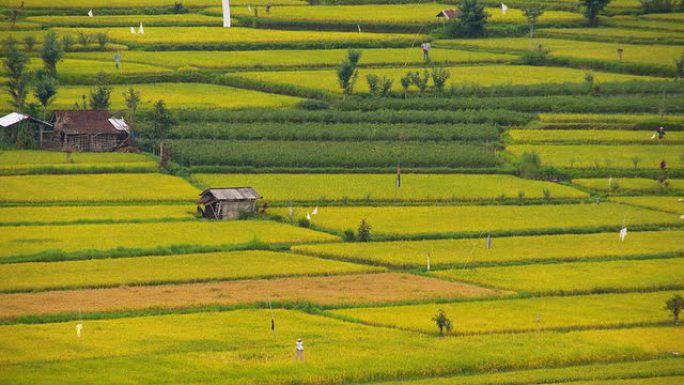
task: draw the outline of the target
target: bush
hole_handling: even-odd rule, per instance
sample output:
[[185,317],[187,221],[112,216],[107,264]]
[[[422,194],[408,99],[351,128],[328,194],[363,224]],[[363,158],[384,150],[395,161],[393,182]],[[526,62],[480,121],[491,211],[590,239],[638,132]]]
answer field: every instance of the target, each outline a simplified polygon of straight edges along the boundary
[[325,110],[330,108],[330,104],[324,100],[314,99],[307,99],[297,103],[296,107],[300,109],[313,111],[318,110]]
[[646,14],[651,13],[667,13],[672,12],[674,4],[672,0],[640,0],[642,12]]
[[105,32],[100,32],[95,35],[95,39],[96,39],[101,49],[103,50],[107,47],[106,46],[109,41],[109,35]]
[[371,232],[372,226],[367,222],[365,218],[363,218],[358,227],[358,240],[361,242],[369,242],[371,238]]
[[521,56],[521,62],[525,64],[532,65],[539,65],[544,64],[550,52],[550,50],[543,47],[542,43],[539,43],[536,49],[524,52]]
[[298,225],[301,227],[306,228],[310,228],[311,224],[311,221],[306,218],[300,218],[298,221]]
[[519,164],[518,171],[519,175],[524,178],[533,179],[538,177],[540,173],[541,164],[541,160],[539,156],[536,152],[526,152],[522,154]]
[[355,240],[355,235],[353,229],[345,229],[343,233],[343,240],[346,242],[351,242]]
[[490,15],[484,10],[485,2],[477,0],[462,0],[459,4],[460,15],[455,19],[449,22],[445,29],[445,33],[446,37],[458,37],[473,38],[485,36],[487,19]]

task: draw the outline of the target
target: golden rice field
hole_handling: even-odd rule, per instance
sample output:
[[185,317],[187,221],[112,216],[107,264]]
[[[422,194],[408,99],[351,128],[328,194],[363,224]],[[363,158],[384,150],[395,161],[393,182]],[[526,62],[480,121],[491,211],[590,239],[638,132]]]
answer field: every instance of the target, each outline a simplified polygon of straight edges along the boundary
[[[524,369],[595,362],[654,359],[665,352],[678,351],[684,346],[684,331],[670,327],[644,328],[556,333],[517,334],[452,338],[422,338],[411,332],[365,326],[287,310],[273,310],[276,327],[275,335],[270,330],[271,315],[268,310],[238,310],[229,312],[192,314],[108,320],[84,321],[83,337],[79,341],[74,332],[75,322],[34,325],[0,326],[2,364],[0,376],[16,384],[51,383],[72,383],[75,378],[88,383],[96,382],[105,366],[109,374],[106,382],[114,384],[130,382],[145,384],[158,382],[158,376],[150,374],[149,367],[155,368],[155,373],[174,373],[173,383],[230,383],[234,384],[295,382],[307,384],[322,384],[337,381],[349,382],[447,374],[476,373],[501,369]],[[301,337],[306,343],[306,365],[293,361],[292,342]]]
[[0,206],[0,225],[27,223],[33,224],[50,223],[71,223],[101,221],[137,221],[171,219],[189,219],[195,215],[195,207],[191,203],[186,205],[144,205],[122,206],[117,205],[93,206]]
[[634,131],[604,129],[560,130],[543,130],[521,129],[508,130],[509,135],[515,142],[522,143],[561,143],[592,144],[612,144],[616,145],[640,143],[641,144],[653,144],[657,142],[659,144],[684,144],[684,132],[680,131],[668,132],[663,140],[652,139],[655,131]]
[[[580,114],[556,113],[541,113],[539,116],[540,121],[544,123],[554,122],[561,123],[579,123],[590,122],[599,124],[602,123],[620,123],[629,124],[649,122],[659,122],[666,126],[669,124],[684,124],[684,116],[678,115],[664,115],[666,116],[651,114]],[[653,130],[658,128],[654,125]],[[668,136],[672,131],[667,133]]]
[[124,311],[141,311],[153,309],[179,309],[221,305],[228,306],[262,303],[270,299],[274,303],[313,303],[325,305],[360,305],[396,303],[408,301],[426,301],[440,299],[465,299],[487,297],[503,297],[513,293],[411,274],[378,272],[373,274],[351,274],[324,276],[306,276],[282,278],[235,280],[216,282],[166,285],[126,286],[97,289],[65,290],[0,294],[0,319],[10,320],[27,316],[74,314],[80,311],[84,314]]
[[[602,380],[606,380],[609,384],[615,385],[616,381],[620,385],[668,385],[679,378],[674,376],[681,376],[684,372],[682,368],[680,359],[671,357],[658,360],[642,361],[629,361],[617,363],[606,363],[558,368],[506,371],[497,373],[462,376],[441,377],[416,380],[382,382],[378,385],[452,385],[456,383],[466,385],[494,385],[503,383],[520,384],[539,383],[553,381],[575,384],[569,381],[587,380],[594,385],[605,384]],[[641,384],[636,383],[632,384],[631,381],[641,381]],[[666,383],[657,383],[664,380]]]
[[[129,63],[138,63],[162,67],[181,68],[193,67],[200,69],[279,67],[335,66],[346,57],[348,49],[322,49],[318,50],[279,50],[221,51],[159,51],[152,55],[144,51],[120,51],[124,67]],[[370,48],[362,50],[360,65],[409,64],[423,64],[423,58],[420,48]],[[432,60],[441,63],[454,63],[509,62],[517,59],[516,55],[482,52],[467,50],[433,48],[430,52]],[[112,62],[113,54],[105,52],[75,52],[66,54],[67,58]]]
[[[141,103],[138,109],[145,110],[151,109],[156,101],[163,99],[167,107],[172,109],[187,108],[226,109],[236,109],[252,107],[274,108],[294,106],[301,98],[217,85],[198,83],[148,83],[144,84],[113,85],[111,96],[111,109],[116,110],[125,108],[123,93],[132,87],[141,93]],[[62,86],[51,108],[72,108],[75,102],[82,103],[82,96],[89,95],[92,87],[82,86]],[[9,100],[3,93],[0,97],[0,105],[7,109]],[[33,95],[27,101],[34,102]]]
[[513,192],[523,191],[526,198],[539,199],[544,198],[544,190],[548,190],[551,198],[587,198],[588,194],[563,185],[546,182],[528,180],[509,175],[426,174],[401,174],[401,188],[396,188],[396,174],[194,174],[194,179],[207,186],[252,186],[268,201],[313,201],[366,200],[401,201],[492,200]]
[[577,28],[569,29],[550,28],[546,29],[542,29],[537,32],[540,37],[559,38],[574,38],[580,40],[587,40],[610,41],[628,42],[635,41],[653,43],[663,43],[680,45],[684,43],[684,37],[676,31],[660,31],[646,30],[631,28]]
[[612,198],[610,199],[618,202],[660,210],[670,212],[677,214],[684,215],[684,196],[638,196],[634,197],[620,197]]
[[[272,7],[268,14],[262,8],[257,16],[265,19],[284,20],[298,20],[322,22],[386,23],[391,24],[415,24],[419,25],[440,23],[444,20],[435,16],[444,9],[455,9],[454,5],[431,3],[417,4],[378,4],[325,6],[325,5],[297,7]],[[487,22],[496,23],[527,23],[520,9],[510,9],[504,16],[499,8],[486,8],[490,16]],[[547,10],[539,19],[539,23],[578,23],[582,21],[582,17],[576,13]],[[253,16],[254,12],[246,7],[236,7],[231,10],[235,16]],[[208,12],[221,14],[221,7],[207,9]]]
[[266,221],[229,221],[221,222],[197,221],[182,221],[182,222],[103,224],[69,225],[66,232],[64,226],[0,226],[0,258],[28,255],[81,252],[93,256],[115,252],[125,255],[124,251],[128,249],[153,251],[164,248],[171,250],[184,246],[229,247],[257,241],[266,243],[281,244],[334,241],[340,238],[331,235],[292,226]]
[[145,26],[169,26],[182,25],[187,26],[191,25],[202,26],[212,25],[217,26],[222,26],[223,22],[222,18],[199,14],[172,14],[170,15],[106,15],[95,17],[90,17],[86,15],[76,16],[59,16],[55,15],[45,16],[29,16],[25,20],[47,26],[60,26],[71,27],[75,26],[86,27],[115,26],[139,27],[140,22]]
[[452,334],[501,333],[567,328],[620,326],[634,324],[659,323],[671,322],[671,316],[663,309],[659,312],[654,310],[654,303],[664,303],[669,297],[682,293],[674,290],[652,293],[607,294],[583,296],[547,297],[456,303],[346,309],[334,310],[333,314],[349,317],[370,325],[380,325],[435,334],[439,334],[432,317],[441,309],[450,317],[454,326]]
[[679,258],[663,259],[593,262],[580,262],[481,268],[473,269],[453,269],[434,272],[434,276],[501,289],[541,294],[564,293],[590,293],[610,291],[642,291],[684,288],[684,276],[680,273],[684,267],[684,259]]
[[[553,38],[536,38],[533,45],[541,44],[550,51],[551,56],[604,60],[619,61],[617,49],[623,48],[622,61],[632,63],[638,63],[657,64],[671,66],[673,60],[681,55],[682,51],[681,47],[669,45],[638,45],[630,44],[568,40]],[[459,46],[473,47],[506,51],[526,51],[530,49],[530,39],[526,37],[514,37],[510,38],[442,40],[435,43]]]
[[77,152],[71,154],[71,161],[68,162],[65,154],[61,152],[22,150],[4,150],[0,152],[0,170],[6,171],[11,170],[17,171],[34,169],[39,168],[73,168],[85,169],[90,168],[156,168],[157,164],[152,158],[142,154],[126,153],[99,153]]
[[[110,0],[106,1],[102,0],[34,0],[25,2],[25,7],[30,8],[79,8],[83,9],[112,8],[160,7],[166,7],[174,4],[169,4],[168,0]],[[216,5],[216,1],[212,0],[184,0],[183,3],[186,7],[207,7]],[[268,3],[266,0],[234,0],[229,3],[233,5],[243,4],[264,5]],[[0,0],[0,6],[14,7],[18,7],[22,1],[18,0]],[[304,2],[299,0],[277,0],[270,3],[273,4],[304,4]]]
[[0,291],[22,291],[90,287],[113,287],[123,285],[154,284],[278,277],[304,275],[325,275],[373,272],[377,272],[385,269],[292,254],[267,251],[238,251],[229,252],[146,257],[105,259],[43,263],[0,264]]
[[405,42],[409,44],[415,38],[425,39],[429,37],[422,35],[416,37],[412,35],[372,33],[334,32],[317,32],[313,34],[308,31],[297,31],[256,29],[240,27],[225,28],[221,27],[147,27],[143,35],[130,33],[130,28],[120,27],[110,28],[55,28],[59,34],[75,34],[79,32],[90,33],[107,32],[114,42],[142,45],[151,44],[194,44],[198,45],[219,44],[241,46],[253,44],[266,44],[270,47],[280,44],[305,43],[316,43],[320,44],[341,42],[349,43],[358,42]]
[[656,180],[645,178],[587,178],[585,179],[574,179],[572,183],[594,190],[601,191],[618,192],[631,192],[635,191],[640,192],[664,192],[673,190],[678,191],[684,190],[684,180],[680,179],[667,179],[667,185],[662,184]]
[[684,26],[681,25],[681,21],[677,22],[674,22],[666,20],[648,19],[640,17],[628,16],[617,17],[611,18],[610,25],[617,27],[628,28],[660,30],[679,32],[684,32]]
[[536,152],[541,159],[542,164],[550,166],[569,168],[605,168],[634,169],[633,159],[638,158],[638,169],[658,169],[662,160],[666,161],[667,168],[680,169],[684,167],[684,162],[681,158],[682,152],[681,146],[669,146],[664,144],[642,145],[620,145],[620,150],[615,152],[615,146],[607,145],[508,145],[506,150],[518,157],[526,152]]
[[362,243],[334,243],[315,245],[301,245],[293,246],[292,250],[297,253],[322,256],[373,264],[388,265],[401,268],[419,268],[425,271],[429,254],[431,267],[453,266],[464,267],[486,264],[525,263],[545,261],[570,261],[600,258],[621,258],[663,254],[677,254],[684,255],[684,245],[681,241],[684,236],[683,231],[649,231],[645,232],[631,232],[625,242],[621,242],[617,232],[579,235],[569,234],[542,236],[493,237],[491,241],[492,247],[488,250],[485,236],[481,236],[464,239],[429,240]]
[[[0,176],[0,202],[94,202],[117,201],[123,202],[140,201],[179,201],[194,202],[197,198],[200,191],[182,179],[172,175],[151,174],[96,174],[50,175]],[[49,190],[49,194],[44,193]]]
[[[145,64],[129,63],[125,63],[117,69],[114,62],[114,52],[103,53],[110,59],[107,61],[83,60],[79,59],[64,59],[58,63],[57,67],[58,75],[62,77],[66,76],[70,77],[81,76],[88,76],[93,77],[101,72],[110,75],[124,75],[162,74],[171,72],[171,69]],[[43,67],[42,61],[38,58],[33,58],[29,67],[33,71]]]
[[679,22],[684,21],[684,13],[657,13],[653,14],[648,14],[640,17],[647,20],[654,20],[674,22]]
[[[455,85],[474,84],[486,86],[513,84],[579,83],[584,82],[585,70],[558,67],[546,67],[519,65],[483,65],[481,66],[468,66],[446,67],[451,74],[446,86]],[[276,84],[284,84],[341,93],[335,71],[329,70],[313,70],[307,71],[249,72],[242,72],[229,75],[243,78]],[[374,74],[378,76],[386,76],[393,80],[393,89],[396,93],[403,90],[399,79],[409,72],[419,71],[422,75],[424,68],[404,67],[402,68],[362,68],[358,70],[358,80],[355,87],[355,92],[368,92],[368,86],[365,77],[369,74]],[[594,72],[594,76],[597,81],[620,81],[641,79],[653,81],[654,77]]]
[[[319,208],[318,215],[312,217],[312,225],[339,231],[357,228],[363,218],[372,226],[372,233],[381,236],[402,236],[434,234],[467,233],[479,234],[482,238],[487,232],[554,231],[567,231],[574,228],[603,227],[611,227],[616,228],[625,224],[631,226],[653,224],[680,224],[681,220],[675,215],[611,203],[583,204],[512,206],[459,206],[373,207],[327,207]],[[295,209],[295,218],[304,218],[314,207],[299,207]],[[270,211],[287,217],[289,213],[287,208],[275,208]]]

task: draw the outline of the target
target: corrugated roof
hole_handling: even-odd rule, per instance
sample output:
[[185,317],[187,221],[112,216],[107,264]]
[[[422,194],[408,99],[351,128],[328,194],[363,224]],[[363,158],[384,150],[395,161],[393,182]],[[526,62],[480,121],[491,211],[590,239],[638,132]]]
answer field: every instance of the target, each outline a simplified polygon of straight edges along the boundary
[[123,118],[118,119],[116,118],[108,118],[109,121],[116,130],[122,131],[129,132],[129,127],[128,125]]
[[54,112],[54,125],[55,131],[61,131],[67,134],[119,134],[120,131],[115,128],[109,120],[109,114],[107,110],[61,110]]
[[28,119],[29,119],[29,116],[21,114],[16,112],[13,112],[1,118],[0,119],[0,126],[7,127]]
[[[211,188],[204,191],[199,195],[203,198],[207,198],[209,194],[210,195],[218,200],[236,201],[245,200],[254,200],[263,198],[251,187],[231,187],[229,188]],[[201,199],[201,201],[205,201],[207,199]]]

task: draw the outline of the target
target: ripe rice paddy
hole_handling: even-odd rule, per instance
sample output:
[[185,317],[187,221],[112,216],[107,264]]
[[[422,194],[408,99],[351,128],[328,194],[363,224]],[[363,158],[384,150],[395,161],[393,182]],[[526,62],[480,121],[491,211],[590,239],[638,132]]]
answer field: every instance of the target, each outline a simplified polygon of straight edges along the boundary
[[576,168],[610,168],[629,169],[634,168],[633,159],[639,158],[639,169],[658,169],[662,160],[666,161],[667,167],[677,169],[684,168],[684,162],[680,159],[681,151],[681,146],[655,145],[620,145],[620,151],[614,151],[615,147],[608,145],[513,145],[507,146],[507,151],[517,156],[521,155],[526,152],[536,152],[539,156],[543,165],[559,167]]
[[627,261],[584,262],[480,268],[476,269],[454,269],[435,272],[435,276],[502,289],[541,294],[560,293],[599,293],[609,291],[643,291],[684,288],[684,276],[680,273],[684,267],[684,259],[680,258]]
[[193,204],[181,205],[176,205],[153,205],[111,206],[22,206],[6,207],[0,206],[0,225],[16,224],[69,223],[120,221],[137,221],[171,219],[191,219],[196,213]]
[[610,199],[615,201],[633,205],[652,208],[655,209],[680,214],[684,214],[684,196],[640,196],[636,197],[618,197]]
[[[97,321],[85,321],[82,340],[75,337],[73,322],[38,325],[0,326],[2,364],[0,376],[18,384],[43,383],[71,383],[76,377],[87,383],[97,382],[104,364],[108,369],[107,383],[116,384],[133,381],[140,384],[156,383],[158,378],[150,375],[149,367],[155,368],[155,373],[174,373],[173,382],[214,384],[229,382],[235,384],[290,381],[308,384],[406,378],[417,375],[459,374],[464,372],[473,373],[506,368],[533,368],[594,362],[653,359],[666,352],[682,350],[684,342],[684,331],[670,327],[552,333],[521,334],[451,338],[422,338],[411,332],[369,327],[286,310],[273,310],[276,326],[275,337],[269,328],[271,317],[268,310],[238,310],[232,312],[180,315]],[[292,345],[296,338],[302,338],[306,347],[306,366],[293,361]]]
[[[196,200],[199,193],[197,189],[184,180],[173,175],[151,174],[106,174],[46,175],[0,176],[0,201],[5,202],[110,202],[155,201],[183,201],[190,202]],[[44,191],[49,191],[49,194],[43,194]]]
[[[405,237],[443,234],[479,234],[483,236],[488,232],[529,232],[536,233],[544,231],[559,232],[579,228],[612,228],[616,229],[625,224],[631,226],[653,224],[678,224],[682,221],[675,215],[611,203],[593,204],[581,204],[518,206],[429,206],[407,207],[329,207],[319,208],[318,215],[312,217],[312,225],[341,231],[357,228],[363,218],[372,226],[372,234],[380,236]],[[295,218],[303,218],[313,207],[301,208],[295,208]],[[289,213],[287,208],[271,209],[271,212],[287,217]]]
[[197,174],[193,177],[206,186],[252,186],[269,201],[329,201],[350,200],[354,201],[373,200],[400,201],[465,200],[492,200],[512,191],[524,191],[526,199],[540,199],[544,197],[544,189],[555,199],[570,198],[585,198],[589,196],[585,193],[559,184],[522,179],[509,175],[476,175],[454,174],[447,175],[413,174],[401,174],[401,188],[396,188],[396,174],[334,174],[330,175],[310,174]]
[[657,192],[680,191],[684,190],[684,180],[680,179],[667,179],[667,184],[663,184],[654,179],[642,178],[589,178],[585,179],[574,179],[572,183],[594,190],[601,191],[618,192]]
[[653,310],[653,303],[663,303],[670,297],[681,292],[666,291],[654,293],[607,294],[586,296],[548,297],[457,303],[346,309],[332,311],[333,314],[349,317],[370,325],[380,325],[436,334],[438,331],[432,318],[439,310],[443,310],[450,318],[454,326],[452,333],[456,334],[528,332],[548,329],[613,327],[627,325],[671,322],[671,316],[664,309],[659,312]]
[[587,259],[615,257],[619,258],[666,254],[684,254],[684,246],[680,240],[684,237],[684,231],[659,231],[657,232],[631,232],[625,242],[620,241],[617,233],[607,233],[576,235],[568,234],[563,235],[502,237],[492,238],[492,249],[487,249],[485,237],[465,239],[426,240],[421,241],[374,242],[369,244],[355,243],[337,243],[294,246],[292,251],[312,255],[320,255],[365,263],[388,265],[401,268],[418,268],[425,269],[427,255],[430,255],[430,263],[432,267],[451,266],[463,267],[486,264],[515,263],[527,263],[547,260],[556,261],[569,261]]
[[[504,85],[508,84],[521,85],[555,83],[579,83],[584,82],[585,70],[557,67],[546,67],[519,65],[484,65],[482,66],[469,66],[447,67],[450,75],[447,85],[475,84],[485,86]],[[300,87],[341,93],[337,80],[335,71],[328,70],[313,70],[308,71],[250,72],[245,72],[228,75],[268,83],[294,85]],[[424,68],[361,68],[358,72],[358,81],[355,88],[357,92],[368,92],[368,86],[365,80],[366,75],[373,74],[380,76],[386,76],[393,80],[393,89],[396,93],[402,90],[399,79],[410,71],[423,73]],[[653,77],[594,72],[595,79],[600,81],[653,80]]]
[[[654,132],[646,131],[632,131],[605,129],[557,130],[546,130],[517,129],[507,131],[516,143],[522,143],[539,144],[543,143],[564,144],[611,144],[615,145],[628,144],[653,144],[655,139],[651,139]],[[680,131],[667,132],[666,138],[660,141],[664,144],[684,144],[684,132]]]
[[512,293],[410,274],[377,272],[373,274],[354,274],[263,279],[235,280],[219,282],[152,286],[124,286],[100,289],[66,290],[25,293],[0,294],[0,319],[14,319],[18,317],[46,315],[75,314],[80,311],[85,314],[156,309],[174,309],[213,306],[230,306],[260,303],[270,300],[274,303],[314,303],[324,305],[361,305],[442,299],[456,299],[504,296]]
[[90,17],[86,15],[78,16],[58,16],[54,15],[46,16],[33,16],[27,17],[28,21],[48,26],[81,27],[113,27],[115,26],[138,27],[141,22],[146,26],[206,26],[210,25],[217,26],[222,26],[222,18],[198,14],[173,14],[171,15],[108,15],[100,17]]
[[539,30],[537,34],[541,37],[558,38],[564,38],[594,41],[614,41],[630,43],[654,43],[680,45],[684,43],[684,37],[679,33],[675,31],[659,31],[645,30],[630,28],[579,28],[567,29],[549,28]]
[[152,168],[156,167],[157,163],[149,157],[141,154],[125,153],[99,153],[77,152],[71,154],[71,162],[68,162],[65,153],[48,151],[14,150],[4,150],[0,152],[0,170],[12,170],[17,171],[41,168],[77,168],[81,169],[94,168],[124,168],[128,167],[143,168]]
[[41,262],[37,263],[0,264],[0,291],[18,291],[75,288],[112,287],[123,285],[156,284],[186,282],[194,282],[305,275],[328,275],[348,273],[377,272],[384,269],[285,253],[266,251],[239,251],[233,252],[194,254],[181,254],[170,256],[123,258],[57,262],[46,264]]
[[114,253],[125,256],[134,251],[140,255],[139,250],[154,252],[160,250],[181,250],[185,247],[203,247],[224,248],[249,243],[255,241],[280,244],[339,240],[334,236],[305,229],[266,221],[229,221],[221,222],[197,221],[184,221],[178,222],[109,224],[70,225],[65,232],[63,226],[0,226],[0,258],[25,255],[49,256],[69,254],[85,255],[89,258],[100,255],[108,255]]
[[[69,0],[33,0],[25,3],[25,7],[30,8],[44,8],[48,9],[53,8],[63,9],[68,8],[92,9],[93,7],[97,12],[97,8],[125,8],[148,7],[169,7],[168,0]],[[207,7],[216,5],[215,0],[184,0],[183,5],[190,7]],[[234,0],[229,4],[236,5],[245,5],[249,4],[256,5],[264,5],[270,2],[266,0]],[[0,0],[0,6],[16,7],[20,5],[20,0]],[[270,3],[273,4],[304,4],[304,2],[299,0],[278,0]]]
[[[114,58],[115,53],[109,52],[107,54],[109,61],[101,61],[74,59],[64,59],[58,63],[57,68],[58,76],[72,78],[82,76],[94,77],[97,73],[104,73],[110,75],[125,75],[160,74],[172,72],[169,69],[157,66],[147,65],[149,64],[126,63],[118,68],[115,67]],[[35,58],[31,61],[30,70],[35,70],[43,66],[39,59]]]

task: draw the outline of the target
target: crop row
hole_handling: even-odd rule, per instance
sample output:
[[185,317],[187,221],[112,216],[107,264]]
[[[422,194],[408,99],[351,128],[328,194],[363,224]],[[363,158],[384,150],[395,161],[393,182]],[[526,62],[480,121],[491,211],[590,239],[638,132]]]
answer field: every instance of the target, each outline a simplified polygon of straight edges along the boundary
[[396,167],[397,163],[407,167],[459,167],[484,168],[498,166],[500,162],[493,152],[480,145],[473,145],[454,143],[426,142],[422,143],[410,142],[386,142],[382,141],[350,142],[315,141],[244,141],[222,140],[172,140],[171,145],[171,156],[177,162],[185,166],[202,165],[222,165],[266,167],[270,166],[291,167]]
[[615,42],[623,42],[635,44],[655,44],[680,45],[684,43],[684,38],[676,31],[657,31],[637,29],[621,28],[590,28],[558,29],[551,28],[538,30],[538,36],[542,37],[574,39],[592,41]]
[[[518,143],[545,144],[653,144],[655,139],[653,138],[654,132],[639,130],[641,131],[630,131],[611,129],[604,129],[599,126],[598,129],[587,129],[575,130],[571,129],[541,130],[524,129],[520,130],[510,130],[509,134],[514,141]],[[666,138],[658,141],[664,144],[680,145],[684,143],[684,132],[678,131],[673,132],[667,132]],[[652,125],[652,129],[659,126]]]

